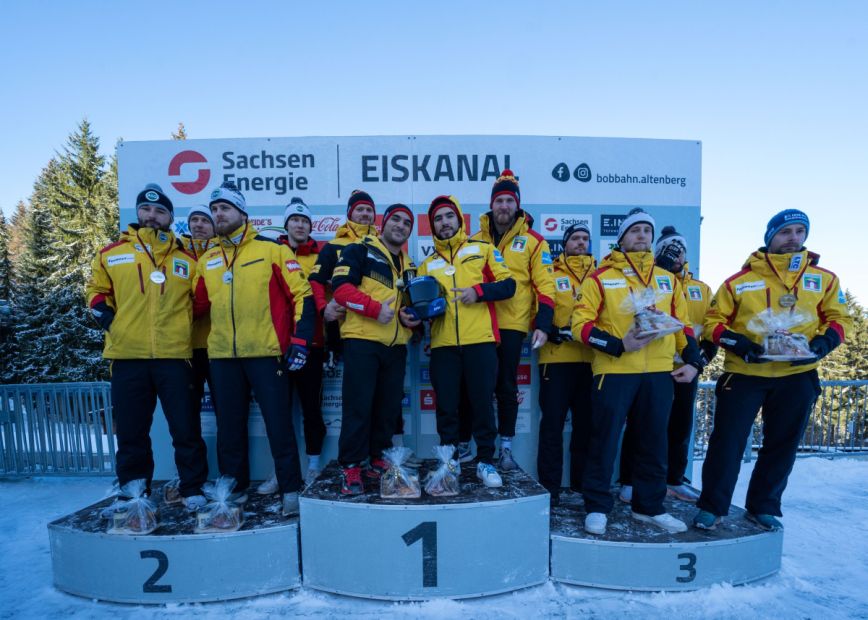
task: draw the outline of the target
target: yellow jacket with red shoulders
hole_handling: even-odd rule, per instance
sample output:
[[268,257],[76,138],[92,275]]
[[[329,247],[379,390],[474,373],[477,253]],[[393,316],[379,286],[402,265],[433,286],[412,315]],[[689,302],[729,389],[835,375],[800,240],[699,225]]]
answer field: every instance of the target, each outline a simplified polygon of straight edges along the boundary
[[[581,291],[582,282],[596,270],[596,260],[590,255],[566,256],[562,254],[554,261],[553,272],[556,305],[554,313],[553,330],[570,326],[577,299]],[[538,362],[542,364],[568,362],[592,362],[593,350],[580,341],[565,341],[558,344],[553,343],[551,339],[540,349]]]
[[[405,282],[416,275],[416,266],[405,252],[401,251],[396,263],[391,253],[377,236],[369,235],[358,242],[345,246],[331,277],[335,300],[348,309],[340,330],[341,339],[353,338],[373,341],[389,346],[406,344],[412,331],[401,323],[399,314],[403,300],[401,292]],[[395,314],[387,325],[377,320],[383,303],[389,301]]]
[[[207,341],[210,330],[210,318],[207,314],[193,321],[192,342],[193,349],[203,349],[207,348]],[[216,237],[209,239],[195,239],[188,235],[183,235],[180,239],[185,249],[189,253],[195,257],[196,261],[209,249],[215,246],[217,241]]]
[[[790,328],[790,332],[804,335],[809,339],[833,329],[841,343],[852,330],[852,322],[838,277],[833,273],[818,266],[819,256],[806,250],[784,254],[769,254],[763,248],[750,255],[741,271],[728,278],[718,290],[705,319],[704,332],[717,344],[721,344],[720,336],[726,329],[742,335],[759,344],[763,344],[763,336],[750,331],[748,324],[753,317],[767,309],[804,318],[803,322]],[[780,377],[816,369],[817,363],[793,366],[788,362],[748,363],[727,349],[724,362],[724,371],[763,377]],[[781,302],[781,297],[788,294],[795,296],[795,305],[788,309]]]
[[[447,301],[445,314],[434,319],[431,325],[431,347],[457,346],[500,341],[498,317],[495,308],[495,301],[507,299],[515,293],[515,282],[500,253],[494,246],[484,241],[467,238],[464,228],[464,220],[457,201],[453,199],[461,228],[451,238],[444,240],[434,237],[434,252],[419,267],[418,275],[433,276],[441,286]],[[478,295],[478,302],[470,304],[463,304],[451,289],[473,287]]]
[[280,356],[294,343],[309,346],[313,332],[315,309],[310,287],[292,250],[287,246],[258,234],[255,228],[246,223],[229,235],[218,237],[217,246],[207,251],[199,260],[194,281],[194,309],[197,317],[210,311],[211,329],[208,340],[208,351],[210,359]]
[[[289,242],[288,235],[279,235],[278,241],[290,247],[295,254],[296,259],[301,267],[305,277],[309,277],[319,257],[320,245],[315,239],[311,238],[306,242],[293,249]],[[324,346],[323,321],[321,314],[317,312],[315,318],[315,325],[313,338],[311,346],[315,348],[321,348]]]
[[[132,224],[121,235],[119,240],[103,248],[92,262],[92,274],[85,290],[90,309],[110,309],[115,315],[105,339],[103,356],[107,359],[187,359],[191,358],[192,312],[191,291],[196,265],[194,257],[186,252],[171,232],[161,231]],[[154,282],[149,278],[153,272],[160,272],[165,278],[163,282]]]
[[518,209],[515,222],[496,244],[491,211],[480,216],[480,231],[473,235],[470,239],[485,241],[495,246],[502,256],[515,282],[515,294],[510,298],[495,304],[499,328],[520,331],[526,334],[532,326],[548,333],[552,323],[555,291],[552,270],[553,262],[548,244],[539,234],[532,230],[533,218],[523,210]]
[[[698,362],[699,353],[687,315],[687,305],[678,280],[673,274],[655,265],[653,253],[647,252],[623,252],[614,249],[602,262],[600,268],[583,282],[580,299],[576,305],[572,321],[573,336],[595,349],[592,364],[593,374],[634,374],[638,373],[672,371],[674,355],[678,351],[686,361]],[[624,352],[621,340],[633,326],[635,314],[630,302],[631,294],[640,294],[650,287],[654,292],[656,309],[684,323],[684,328],[680,331],[655,339],[638,351]]]
[[713,293],[708,285],[702,281],[693,277],[693,274],[688,269],[688,265],[685,264],[682,273],[676,276],[680,283],[687,302],[689,322],[694,331],[694,336],[699,341],[702,337],[702,330],[705,316],[710,306],[713,297]]

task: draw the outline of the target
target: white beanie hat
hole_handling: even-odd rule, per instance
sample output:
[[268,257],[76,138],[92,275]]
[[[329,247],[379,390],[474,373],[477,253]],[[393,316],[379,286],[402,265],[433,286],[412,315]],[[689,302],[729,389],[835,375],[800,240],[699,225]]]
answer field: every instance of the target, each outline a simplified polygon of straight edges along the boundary
[[312,224],[312,219],[310,210],[300,197],[293,197],[285,209],[284,214],[284,228],[286,227],[286,223],[291,216],[296,215],[304,217]]
[[652,229],[652,241],[656,225],[652,216],[640,208],[637,208],[630,211],[626,219],[621,224],[618,230],[617,242],[620,244],[622,238],[632,226],[641,223],[646,223],[650,225]]

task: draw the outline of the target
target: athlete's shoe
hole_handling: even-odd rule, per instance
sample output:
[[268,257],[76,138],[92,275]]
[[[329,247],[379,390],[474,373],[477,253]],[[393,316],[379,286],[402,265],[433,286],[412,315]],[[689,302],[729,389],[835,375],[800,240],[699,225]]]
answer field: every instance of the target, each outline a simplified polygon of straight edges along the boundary
[[410,455],[402,464],[405,468],[414,469],[419,469],[423,463],[422,459],[418,458],[415,454],[411,453]]
[[365,476],[374,480],[379,480],[382,475],[389,469],[389,465],[383,458],[372,458],[369,464],[365,469]]
[[756,514],[748,512],[746,515],[747,519],[767,531],[780,531],[784,529],[783,525],[777,518],[772,515],[766,514]]
[[230,494],[227,499],[227,502],[233,503],[239,505],[243,505],[248,500],[248,496],[246,492],[242,491],[238,491]]
[[480,462],[477,466],[477,478],[483,482],[484,486],[491,488],[501,487],[503,483],[501,477],[498,473],[493,465],[489,463],[484,463]]
[[464,463],[472,461],[474,457],[471,450],[469,442],[460,442],[458,445],[457,453],[457,458],[460,463]]
[[518,466],[512,455],[511,448],[501,448],[498,465],[501,471],[508,472],[518,469]]
[[635,520],[652,524],[666,530],[671,533],[679,533],[687,531],[687,525],[682,521],[667,513],[651,516],[638,513],[632,511],[632,516]]
[[292,493],[284,493],[282,499],[282,512],[283,516],[299,515],[299,496],[297,492]]
[[183,502],[185,509],[189,512],[195,512],[205,507],[208,502],[204,495],[199,494],[197,495],[189,496],[183,498]]
[[596,512],[592,512],[587,515],[584,522],[584,530],[589,533],[597,535],[601,535],[605,534],[607,523],[607,514]]
[[678,485],[667,485],[667,495],[680,500],[691,503],[695,503],[699,498],[700,493],[685,483]]
[[307,487],[313,484],[321,473],[320,469],[313,468],[309,468],[306,472],[304,480],[304,486]]
[[272,473],[270,477],[259,485],[256,490],[257,494],[268,495],[276,493],[278,490],[278,483],[276,477],[276,472]]
[[361,467],[358,465],[353,465],[342,468],[342,476],[341,493],[345,495],[359,495],[365,492],[361,474]]
[[692,523],[695,528],[709,531],[714,530],[721,521],[721,517],[715,515],[707,511],[700,509],[693,518]]
[[632,501],[632,493],[633,489],[631,485],[622,485],[619,494],[619,500],[629,505]]

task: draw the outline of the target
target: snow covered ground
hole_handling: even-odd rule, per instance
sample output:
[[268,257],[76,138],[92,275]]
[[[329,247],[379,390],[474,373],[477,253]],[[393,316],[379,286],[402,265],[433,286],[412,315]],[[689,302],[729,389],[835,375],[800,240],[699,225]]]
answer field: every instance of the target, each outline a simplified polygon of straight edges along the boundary
[[[110,485],[107,478],[66,478],[0,479],[2,506],[0,526],[5,534],[0,540],[0,618],[84,617],[89,618],[149,618],[186,617],[239,619],[280,616],[378,618],[465,618],[606,617],[679,620],[683,618],[823,618],[868,618],[868,459],[837,459],[808,458],[798,460],[784,498],[785,532],[782,572],[762,582],[740,587],[718,586],[690,593],[627,593],[566,586],[550,583],[510,594],[462,602],[389,603],[365,601],[304,590],[221,604],[199,604],[146,607],[98,603],[59,592],[53,589],[47,523],[102,498]],[[742,503],[751,467],[743,466],[735,499]]]

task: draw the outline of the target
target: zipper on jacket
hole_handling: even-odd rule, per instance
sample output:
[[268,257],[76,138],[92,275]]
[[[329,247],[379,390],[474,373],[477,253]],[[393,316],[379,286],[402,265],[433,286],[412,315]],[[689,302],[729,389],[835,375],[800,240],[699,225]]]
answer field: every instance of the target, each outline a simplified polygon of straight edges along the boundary
[[598,391],[601,391],[603,384],[605,376],[605,374],[601,374],[603,375],[600,375],[600,379],[597,388]]
[[141,266],[142,265],[137,263],[138,276],[140,285],[140,291],[143,295],[145,292],[143,280],[143,276]]
[[233,357],[237,357],[237,339],[235,318],[234,309],[234,286],[235,282],[234,275],[230,283],[230,313],[232,326],[233,344]]
[[[456,342],[456,346],[461,347],[459,329],[458,312],[460,303],[457,299],[455,302],[455,322]],[[455,268],[454,261],[455,255],[450,243],[450,263],[454,270]],[[453,282],[453,288],[457,288],[457,280],[456,278],[457,270],[451,275]]]

